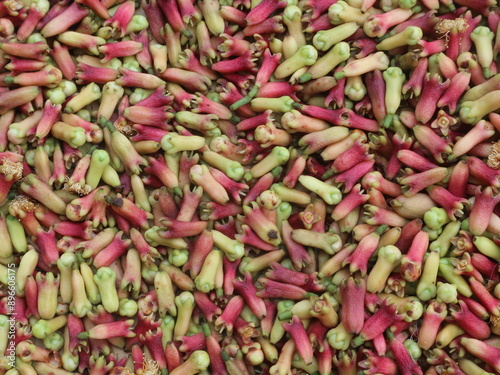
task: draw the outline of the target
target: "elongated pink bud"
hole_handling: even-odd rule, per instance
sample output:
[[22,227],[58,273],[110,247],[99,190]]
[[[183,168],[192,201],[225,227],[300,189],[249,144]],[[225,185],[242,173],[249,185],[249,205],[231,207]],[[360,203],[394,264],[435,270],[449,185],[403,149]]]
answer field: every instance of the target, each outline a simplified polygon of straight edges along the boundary
[[243,32],[245,36],[251,36],[257,34],[261,35],[265,34],[276,33],[282,33],[285,29],[282,23],[282,16],[273,16],[263,21],[258,24],[248,26],[244,28]]
[[360,163],[344,172],[341,173],[333,177],[333,181],[344,185],[344,192],[347,193],[351,191],[354,186],[361,178],[371,171],[375,163],[375,160],[368,160]]
[[84,63],[79,63],[77,68],[75,72],[78,82],[83,84],[92,82],[102,84],[113,81],[117,79],[120,73],[118,70],[107,68],[100,68],[91,66]]
[[181,343],[179,347],[179,351],[186,353],[190,353],[196,350],[206,349],[206,342],[204,332],[200,332],[196,334],[189,336],[184,336],[177,340]]
[[427,187],[438,183],[448,176],[448,172],[447,168],[441,167],[437,167],[420,173],[416,173],[399,179],[400,184],[404,185],[403,188],[403,194],[407,196],[412,196]]
[[424,231],[420,231],[413,240],[408,253],[403,256],[401,260],[401,268],[400,272],[404,279],[411,282],[416,280],[420,277],[421,271],[423,258],[428,248],[429,240],[429,234]]
[[490,328],[488,324],[473,314],[469,309],[467,305],[464,301],[459,300],[457,305],[450,305],[450,315],[454,318],[454,323],[465,331],[474,338],[479,339],[485,339],[489,337],[490,333]]
[[173,219],[169,218],[163,218],[159,220],[162,225],[158,231],[158,235],[163,238],[167,239],[184,237],[188,237],[200,234],[202,232],[206,229],[207,222],[203,221],[194,221],[186,222]]
[[292,319],[291,323],[281,323],[286,332],[291,336],[295,343],[297,351],[302,358],[306,364],[311,364],[314,358],[313,350],[312,346],[302,322],[298,317],[294,315]]
[[160,0],[158,2],[168,22],[175,31],[180,32],[187,31],[182,17],[179,10],[178,5],[175,0]]
[[443,92],[437,103],[438,108],[444,107],[448,106],[449,111],[452,115],[455,112],[459,99],[466,89],[469,83],[471,78],[471,74],[466,71],[461,71],[451,78],[449,87]]
[[80,5],[78,2],[74,2],[67,7],[64,11],[50,21],[42,28],[41,32],[43,36],[47,38],[53,36],[60,34],[66,31],[73,25],[79,22],[88,15],[89,9]]
[[487,185],[490,185],[497,188],[500,187],[500,171],[490,167],[480,159],[475,157],[470,156],[466,158],[469,171],[471,175],[477,178]]
[[253,283],[251,274],[246,271],[244,281],[237,280],[233,280],[234,287],[243,298],[253,313],[260,319],[264,318],[266,314],[266,307],[263,300],[256,296],[257,289]]
[[245,306],[245,302],[242,296],[237,295],[230,299],[221,315],[217,318],[215,322],[215,326],[221,332],[225,329],[228,333],[232,333],[234,324],[237,318]]
[[386,13],[372,15],[365,21],[365,25],[363,27],[366,34],[370,37],[379,37],[384,36],[388,29],[404,21],[409,18],[412,14],[411,10],[404,9],[400,8],[396,8]]
[[214,375],[227,375],[228,373],[226,369],[224,361],[221,354],[221,347],[217,339],[214,334],[212,334],[206,337],[206,345],[207,351],[210,357],[210,362],[212,373]]
[[143,44],[135,41],[119,41],[121,42],[108,43],[104,45],[98,47],[98,51],[104,54],[104,58],[100,62],[107,62],[114,58],[118,57],[133,56],[139,53],[143,48]]
[[[488,14],[488,10],[492,5],[493,7],[493,2],[490,0],[475,0],[469,1],[461,0],[457,0],[456,3],[462,6],[466,6],[486,16]],[[471,25],[470,27],[472,28],[476,27]]]
[[415,170],[422,172],[431,169],[438,167],[438,165],[433,163],[427,159],[423,156],[411,150],[404,149],[397,152],[397,158],[404,164]]
[[332,171],[336,173],[346,172],[345,171],[364,161],[372,160],[375,156],[368,153],[369,145],[358,139],[353,146],[336,157],[331,167]]
[[[30,102],[38,96],[40,92],[38,86],[29,86],[13,89],[0,93],[0,115],[6,115],[8,111],[12,109]],[[7,138],[8,125],[14,121],[9,118],[14,114],[13,112],[4,118],[4,124],[6,125],[5,134],[5,138]],[[7,124],[10,121],[10,122],[7,126]]]
[[127,27],[130,22],[131,21],[135,11],[135,1],[124,1],[118,8],[111,18],[107,19],[104,23],[105,26],[110,25],[115,31],[115,33],[120,35],[120,37],[124,37],[127,31]]
[[406,95],[409,92],[410,97],[417,97],[421,95],[424,79],[424,77],[427,71],[428,61],[426,57],[419,59],[417,65],[414,69],[409,80],[405,83],[402,89],[402,93]]
[[342,321],[346,330],[352,334],[357,334],[362,330],[364,323],[364,301],[366,290],[366,284],[365,279],[358,277],[354,278],[350,276],[345,283],[341,285],[340,291],[342,298]]
[[376,251],[380,238],[380,233],[374,232],[365,237],[359,242],[354,251],[343,263],[343,265],[349,264],[349,269],[351,273],[353,273],[359,270],[362,276],[366,276],[368,261],[372,254]]
[[[115,260],[124,255],[127,249],[130,245],[131,241],[129,238],[125,240],[121,239],[123,232],[119,231],[115,236],[112,242],[101,250],[98,253],[93,259],[93,263],[97,268],[102,267],[107,267],[112,264]],[[95,249],[89,249],[83,253],[83,257],[88,257]]]
[[255,67],[255,62],[256,58],[253,55],[253,51],[250,50],[241,56],[234,59],[221,61],[212,64],[212,69],[220,73],[226,74],[231,73],[242,72],[247,71]]
[[306,267],[312,263],[312,259],[310,254],[306,250],[304,247],[292,239],[292,228],[287,220],[282,220],[282,231],[283,241],[288,249],[288,253],[296,270],[300,270],[304,267]]
[[382,193],[394,197],[396,197],[402,194],[401,187],[397,183],[390,181],[383,176],[381,172],[376,171],[370,172],[365,175],[362,180],[361,183],[364,189],[368,190],[371,189],[376,189]]
[[467,185],[469,177],[469,169],[468,164],[466,160],[460,160],[454,167],[450,175],[449,183],[448,185],[448,189],[450,193],[457,197],[466,198],[466,193]]
[[261,277],[257,280],[263,287],[263,289],[258,291],[257,295],[262,298],[280,298],[296,300],[300,300],[306,298],[308,293],[300,287],[293,285],[279,282],[266,278]]
[[18,58],[14,56],[10,56],[10,62],[4,67],[11,71],[15,74],[21,72],[31,72],[40,70],[48,64],[44,61],[34,60],[30,60]]
[[312,105],[303,105],[298,109],[305,114],[328,121],[335,125],[353,128],[374,132],[378,131],[380,127],[377,121],[360,116],[354,113],[354,111],[342,108],[343,109],[332,110],[319,107]]
[[399,368],[399,372],[403,375],[423,375],[423,371],[420,367],[411,356],[407,349],[399,339],[395,338],[393,334],[390,332],[388,343],[389,343],[389,347],[394,356],[394,357]]
[[69,334],[69,348],[71,352],[80,351],[85,351],[86,349],[87,342],[77,337],[79,334],[85,331],[84,325],[82,320],[73,314],[68,314],[68,322],[67,322]]
[[498,194],[494,196],[492,187],[489,186],[482,190],[478,186],[476,189],[475,196],[475,200],[470,213],[469,220],[469,229],[471,234],[479,236],[482,235],[487,228],[489,220],[494,208],[500,200],[500,195]]
[[199,292],[200,291],[195,291],[194,294],[195,301],[197,305],[200,309],[207,320],[207,321],[212,322],[215,318],[215,316],[219,316],[222,312],[221,308],[214,303],[208,296],[207,294]]
[[149,24],[151,32],[155,40],[159,43],[164,43],[164,40],[161,34],[161,28],[165,25],[166,21],[163,13],[158,4],[158,0],[149,0],[151,1],[141,0],[141,7],[145,14],[148,19]]
[[386,179],[393,179],[397,174],[401,168],[401,161],[397,157],[398,152],[401,150],[409,150],[413,142],[412,138],[402,137],[397,133],[392,137],[393,149],[391,155],[386,168]]
[[258,24],[266,20],[273,12],[286,6],[286,2],[278,0],[265,0],[254,8],[246,15],[245,19],[248,25],[253,25]]
[[42,139],[46,137],[50,132],[52,125],[56,122],[59,117],[62,108],[61,104],[55,105],[48,100],[47,100],[44,107],[42,116],[36,128],[35,135],[35,139]]
[[77,3],[80,3],[84,5],[93,11],[96,15],[105,20],[106,20],[110,17],[107,9],[103,3],[99,0],[78,0]]
[[472,312],[478,317],[483,320],[485,320],[489,319],[490,315],[489,313],[481,303],[470,298],[466,297],[465,297],[459,294],[457,299],[464,301],[467,305],[467,306],[470,310]]
[[358,336],[353,340],[353,344],[357,346],[361,345],[363,342],[374,339],[376,337],[381,334],[389,327],[393,324],[403,319],[402,315],[396,313],[397,311],[397,306],[394,304],[389,304],[385,299],[380,308],[371,316],[364,322],[363,328]]
[[77,337],[81,339],[91,338],[94,339],[107,339],[115,337],[135,337],[136,335],[131,329],[132,325],[134,324],[134,320],[121,320],[119,321],[99,324],[90,329],[79,334]]
[[158,86],[153,92],[153,93],[144,99],[136,103],[135,105],[147,107],[161,107],[172,103],[174,97],[170,95],[164,86]]
[[150,226],[147,219],[151,218],[151,214],[145,211],[140,208],[135,204],[128,199],[123,197],[119,194],[115,197],[105,197],[106,202],[108,203],[113,211],[121,216],[131,224],[136,227],[144,229],[148,229]]
[[[421,57],[425,57],[433,55],[442,53],[442,52],[446,51],[446,41],[442,39],[438,39],[430,41],[422,40],[417,41],[417,45],[419,46],[419,54],[417,54]],[[442,75],[446,78],[444,74]]]
[[61,222],[57,223],[53,226],[53,230],[57,233],[61,235],[66,236],[78,237],[83,239],[88,240],[94,237],[92,222],[90,220],[85,222],[76,223],[68,222]]
[[167,361],[165,356],[165,352],[162,346],[162,332],[160,328],[155,329],[157,330],[150,330],[145,333],[144,339],[146,346],[151,354],[152,359],[160,366],[163,368],[167,368]]
[[26,317],[28,318],[32,316],[39,318],[38,305],[38,286],[33,275],[28,275],[26,279],[25,286],[26,311]]
[[422,325],[419,331],[418,341],[419,347],[425,350],[429,350],[434,344],[441,324],[444,320],[446,318],[447,312],[446,304],[434,300],[429,302],[426,312],[424,314]]
[[450,220],[456,220],[456,216],[461,217],[463,214],[464,204],[468,203],[467,199],[457,197],[452,194],[446,189],[439,186],[434,185],[427,188],[427,191],[432,200],[442,207],[447,211]]
[[42,259],[47,266],[52,266],[56,264],[59,257],[59,252],[57,248],[55,238],[55,234],[54,230],[50,229],[47,231],[42,230],[38,232],[34,241],[38,247],[40,251]]
[[473,277],[469,277],[469,284],[474,295],[480,302],[492,315],[496,316],[500,316],[500,300],[491,295],[491,294],[482,283]]
[[494,369],[496,372],[500,372],[500,349],[492,346],[478,339],[463,337],[460,340],[460,344],[465,347],[466,350],[474,356],[482,360]]
[[294,285],[301,286],[305,285],[309,279],[308,275],[298,271],[290,270],[287,268],[276,262],[270,264],[271,269],[266,273],[266,277],[276,281],[284,282],[288,282]]
[[159,178],[164,185],[168,188],[172,189],[178,186],[178,181],[177,177],[165,163],[165,159],[164,160],[163,156],[156,158],[150,157],[148,160],[150,165],[144,169],[148,174],[152,174]]
[[408,220],[404,217],[388,208],[381,208],[372,204],[364,205],[365,213],[364,222],[370,225],[386,225],[390,226],[399,227],[404,226]]
[[190,270],[190,274],[192,278],[197,276],[201,270],[204,261],[209,252],[212,250],[213,244],[213,236],[211,231],[206,230],[199,236],[194,245],[189,258],[188,262],[184,265],[183,270]]
[[451,153],[452,149],[448,142],[444,139],[438,136],[430,127],[423,125],[417,125],[413,128],[416,139],[422,144],[431,152],[433,156],[438,162],[443,163],[443,153],[445,157]]
[[152,141],[160,143],[162,139],[169,132],[163,129],[155,128],[150,126],[146,126],[138,124],[134,124],[133,127],[135,134],[129,138],[132,142],[147,141]]
[[[368,349],[363,349],[362,353],[363,352],[365,359],[359,362],[358,365],[363,369],[365,374],[371,375],[379,373],[389,375],[396,375],[398,372],[398,367],[394,360],[390,358],[386,357],[380,356]],[[382,340],[384,341],[382,335]]]
[[210,173],[218,183],[222,185],[231,196],[236,203],[241,203],[242,196],[245,196],[249,189],[249,186],[246,184],[241,182],[237,182],[228,177],[227,175],[218,169],[210,167],[209,169]]

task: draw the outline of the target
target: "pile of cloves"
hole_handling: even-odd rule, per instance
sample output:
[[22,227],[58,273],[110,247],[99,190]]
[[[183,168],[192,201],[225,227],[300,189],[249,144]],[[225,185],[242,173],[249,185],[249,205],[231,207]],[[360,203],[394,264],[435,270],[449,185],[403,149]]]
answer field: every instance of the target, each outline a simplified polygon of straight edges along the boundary
[[124,374],[219,375],[359,374],[455,374],[478,375],[500,373],[500,207],[500,75],[497,61],[500,44],[500,11],[495,0],[173,0],[2,0],[0,12],[0,375]]

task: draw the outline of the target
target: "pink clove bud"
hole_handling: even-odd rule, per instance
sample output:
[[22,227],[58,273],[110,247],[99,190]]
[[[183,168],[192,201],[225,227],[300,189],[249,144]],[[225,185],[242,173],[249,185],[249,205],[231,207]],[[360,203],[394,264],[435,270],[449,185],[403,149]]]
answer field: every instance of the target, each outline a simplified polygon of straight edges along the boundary
[[[111,26],[113,29],[115,34],[117,34],[121,37],[125,36],[127,31],[127,27],[130,22],[131,21],[135,11],[135,1],[124,1],[118,8],[112,17],[100,17],[106,19],[104,22],[104,26]],[[94,0],[85,0],[88,1],[96,1]]]
[[276,262],[270,263],[271,270],[267,271],[265,275],[269,278],[276,281],[283,282],[287,282],[298,286],[302,286],[306,285],[309,280],[309,276],[299,271],[290,270],[287,268]]
[[357,364],[363,369],[363,373],[367,375],[373,375],[378,373],[388,375],[396,375],[398,372],[398,367],[396,363],[393,359],[383,356],[379,356],[372,351],[368,349],[363,349],[362,352],[364,356],[364,360],[361,361]]
[[471,74],[466,71],[461,71],[451,78],[449,87],[443,92],[437,103],[437,105],[439,108],[448,106],[449,111],[452,115],[455,112],[459,99],[466,90],[471,78]]
[[311,264],[312,264],[312,260],[311,256],[302,245],[293,240],[292,235],[292,228],[290,224],[287,220],[283,220],[281,224],[282,228],[281,233],[283,237],[283,241],[288,249],[288,253],[296,270],[301,270]]
[[76,336],[80,339],[85,339],[89,338],[96,339],[108,339],[116,337],[135,337],[136,335],[131,328],[135,321],[131,319],[129,320],[122,320],[106,323],[99,324],[90,329],[79,334]]
[[[122,239],[123,232],[120,231],[116,234],[111,243],[110,243],[101,250],[98,251],[97,255],[94,256],[93,263],[97,268],[102,267],[107,267],[113,263],[117,259],[121,256],[124,255],[127,249],[130,245],[131,241],[130,239]],[[84,258],[91,257],[96,250],[94,249],[88,248],[82,255]]]
[[472,206],[469,218],[469,229],[472,235],[481,236],[487,228],[489,220],[494,208],[500,200],[500,195],[498,194],[494,196],[492,187],[489,186],[482,190],[480,187],[476,187],[474,204]]
[[404,279],[410,282],[416,281],[420,276],[422,268],[422,264],[424,256],[427,251],[429,243],[429,236],[428,232],[421,230],[415,236],[409,249],[407,254],[403,255],[401,262],[401,267],[400,272]]
[[419,347],[425,350],[429,350],[435,343],[438,332],[441,324],[447,316],[447,309],[445,303],[433,300],[429,302],[429,303],[425,313],[424,314],[422,325],[419,331],[418,340]]
[[466,350],[474,356],[482,360],[496,371],[499,372],[500,370],[500,363],[499,359],[500,349],[483,342],[478,339],[472,338],[462,337],[460,340],[460,344],[465,347]]
[[346,193],[350,192],[357,182],[360,180],[371,171],[375,163],[375,160],[368,160],[360,163],[344,172],[341,173],[332,178],[335,183],[344,184],[344,192]]
[[341,309],[342,315],[342,321],[347,331],[352,334],[357,334],[362,330],[364,323],[364,314],[360,312],[364,311],[364,301],[366,290],[366,284],[365,279],[359,277],[349,277],[346,282],[341,285],[340,290],[342,298],[342,305]]
[[418,375],[423,375],[423,371],[420,367],[411,356],[407,349],[399,339],[395,338],[393,334],[389,333],[388,335],[389,337],[388,341],[390,350],[393,354],[400,371],[401,375],[411,375],[409,374]]
[[291,323],[282,323],[282,325],[285,330],[292,338],[296,346],[297,351],[307,365],[312,364],[314,357],[313,349],[308,337],[305,329],[301,320],[295,315],[292,318]]
[[488,312],[494,316],[500,316],[500,301],[491,294],[482,283],[475,278],[470,276],[469,280],[469,284],[474,295],[478,299],[481,304]]
[[132,225],[139,228],[146,229],[150,227],[148,220],[152,215],[145,211],[140,208],[127,198],[123,198],[120,193],[114,197],[107,196],[104,198],[114,212],[119,215]]
[[490,335],[490,328],[488,324],[473,314],[470,310],[465,302],[459,299],[458,304],[450,306],[450,314],[453,319],[455,324],[457,325],[474,338],[481,339],[487,339]]
[[383,332],[393,324],[403,319],[403,315],[397,314],[397,308],[396,304],[391,304],[385,299],[380,308],[371,316],[365,320],[363,327],[358,336],[352,341],[353,345],[358,346],[365,342],[365,341],[372,340]]
[[158,4],[158,0],[153,0],[149,1],[143,0],[141,3],[141,7],[145,14],[148,19],[150,29],[154,38],[159,43],[163,43],[164,41],[160,31],[163,26],[165,25],[166,21],[163,13]]
[[261,277],[257,280],[259,284],[263,286],[263,289],[257,292],[257,296],[263,298],[280,298],[296,300],[301,300],[307,297],[308,292],[300,287],[293,285],[279,282],[266,278]]
[[165,217],[160,219],[161,226],[157,232],[160,237],[168,239],[184,237],[188,237],[200,234],[202,232],[206,229],[207,222],[203,221],[193,221],[189,222],[181,221]]
[[194,294],[195,301],[197,305],[200,309],[207,320],[207,321],[211,322],[215,320],[215,316],[219,316],[222,312],[221,308],[214,303],[208,296],[207,294],[199,292],[200,291],[195,291]]
[[403,194],[407,196],[412,196],[422,190],[434,184],[438,183],[448,176],[448,169],[443,167],[437,167],[420,173],[416,173],[399,179],[399,183],[403,185]]
[[425,75],[427,71],[428,65],[428,60],[426,57],[419,59],[417,65],[413,71],[411,76],[409,80],[405,83],[402,89],[402,92],[405,96],[408,92],[411,97],[419,97],[421,94]]
[[266,20],[273,13],[277,10],[286,7],[286,2],[278,0],[265,0],[260,4],[252,9],[246,16],[245,18],[247,25],[255,25],[260,23]]
[[144,342],[150,353],[153,360],[162,368],[167,368],[167,361],[165,356],[165,352],[162,345],[162,332],[160,328],[157,328],[155,331],[151,330],[147,331],[144,336]]
[[252,276],[249,272],[245,272],[245,276],[243,281],[237,280],[233,280],[233,284],[237,292],[242,295],[245,301],[254,315],[260,319],[264,318],[266,314],[266,307],[263,300],[259,297],[256,296],[257,290],[252,280]]
[[237,295],[230,299],[221,315],[216,319],[215,323],[215,327],[222,333],[225,328],[228,333],[232,333],[234,324],[237,318],[245,306],[245,302],[242,296]]
[[428,193],[432,200],[442,207],[446,209],[449,217],[452,221],[456,220],[456,216],[461,217],[463,214],[463,210],[466,205],[468,205],[468,201],[464,198],[460,198],[453,195],[446,189],[439,186],[433,185],[425,189]]
[[473,176],[477,178],[482,181],[485,185],[489,185],[496,188],[500,187],[500,171],[490,167],[480,159],[475,157],[469,156],[466,160],[469,172]]

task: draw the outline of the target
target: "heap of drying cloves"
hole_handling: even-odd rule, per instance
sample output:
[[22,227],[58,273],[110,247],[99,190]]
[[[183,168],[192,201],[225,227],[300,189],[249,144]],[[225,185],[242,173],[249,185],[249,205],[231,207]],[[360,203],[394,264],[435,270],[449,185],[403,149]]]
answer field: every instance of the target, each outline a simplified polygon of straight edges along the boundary
[[219,375],[379,374],[388,375],[454,374],[483,375],[500,373],[500,191],[500,64],[500,11],[495,0],[4,0],[0,1],[0,375],[124,374]]

